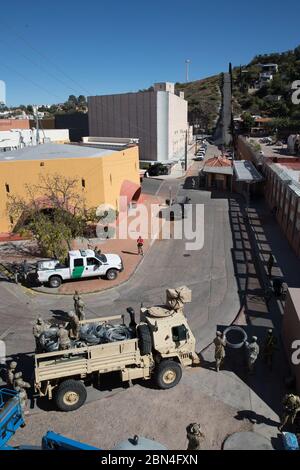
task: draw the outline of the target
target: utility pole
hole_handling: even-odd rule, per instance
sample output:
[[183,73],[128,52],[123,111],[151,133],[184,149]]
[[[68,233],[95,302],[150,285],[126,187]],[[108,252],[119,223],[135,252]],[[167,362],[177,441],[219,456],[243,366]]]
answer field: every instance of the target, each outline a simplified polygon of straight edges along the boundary
[[186,82],[190,81],[189,80],[189,65],[191,61],[189,60],[191,59],[187,59],[185,60],[186,68]]
[[187,171],[188,167],[188,132],[186,129],[185,134],[185,171]]

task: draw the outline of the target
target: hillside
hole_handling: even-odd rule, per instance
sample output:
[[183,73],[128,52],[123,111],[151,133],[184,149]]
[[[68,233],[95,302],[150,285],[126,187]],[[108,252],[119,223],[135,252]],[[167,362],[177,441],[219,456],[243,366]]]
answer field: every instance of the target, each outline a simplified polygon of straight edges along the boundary
[[[244,113],[249,113],[253,115],[259,115],[273,118],[279,127],[283,126],[298,127],[300,120],[300,106],[292,103],[292,91],[291,86],[294,81],[300,79],[300,45],[296,49],[281,53],[273,53],[256,56],[248,65],[233,68],[233,106],[234,114],[237,115]],[[272,79],[263,84],[259,74],[264,70],[261,64],[278,64],[278,70],[272,75]]]
[[176,91],[184,91],[185,95],[185,98],[188,102],[189,121],[192,126],[199,126],[199,128],[209,132],[213,129],[219,113],[219,108],[221,104],[221,95],[219,86],[221,78],[218,75],[210,77],[204,79],[185,83],[175,83]]

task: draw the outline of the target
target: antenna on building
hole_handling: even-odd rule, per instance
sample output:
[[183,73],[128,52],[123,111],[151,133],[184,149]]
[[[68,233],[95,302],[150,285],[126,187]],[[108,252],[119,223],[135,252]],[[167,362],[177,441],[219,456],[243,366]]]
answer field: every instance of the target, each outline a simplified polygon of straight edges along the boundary
[[191,62],[191,60],[190,59],[186,59],[185,61],[186,71],[186,82],[188,82],[189,78],[189,65]]

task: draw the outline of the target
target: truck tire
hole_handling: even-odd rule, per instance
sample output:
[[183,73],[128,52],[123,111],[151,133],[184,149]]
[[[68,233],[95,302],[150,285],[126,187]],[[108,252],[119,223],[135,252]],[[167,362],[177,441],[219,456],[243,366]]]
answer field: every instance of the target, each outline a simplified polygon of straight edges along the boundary
[[53,275],[55,276],[51,276],[49,280],[49,284],[51,288],[56,288],[60,287],[60,286],[62,283],[62,278],[59,276]]
[[73,411],[81,407],[85,403],[87,395],[86,389],[83,383],[77,380],[70,379],[62,382],[59,386],[57,390],[55,399],[57,407],[62,411]]
[[153,345],[151,333],[149,328],[147,324],[142,324],[137,327],[137,330],[138,344],[141,356],[143,356],[151,353]]
[[109,269],[106,273],[106,278],[109,280],[113,280],[117,278],[118,272],[116,269]]
[[155,381],[158,387],[162,389],[169,389],[177,385],[181,379],[182,375],[182,370],[180,364],[172,360],[164,360],[156,367],[155,376]]

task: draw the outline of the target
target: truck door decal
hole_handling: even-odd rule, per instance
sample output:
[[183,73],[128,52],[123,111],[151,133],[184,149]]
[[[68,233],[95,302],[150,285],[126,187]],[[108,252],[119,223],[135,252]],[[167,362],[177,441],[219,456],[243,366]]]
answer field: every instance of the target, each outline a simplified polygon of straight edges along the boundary
[[78,259],[74,259],[74,263],[71,276],[73,279],[77,278],[81,278],[84,270],[84,260],[81,258],[76,258]]

